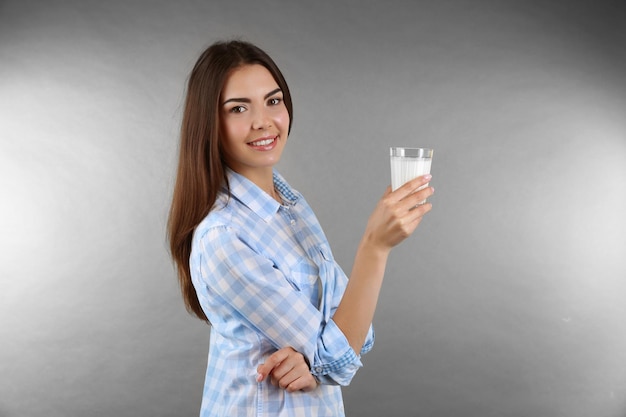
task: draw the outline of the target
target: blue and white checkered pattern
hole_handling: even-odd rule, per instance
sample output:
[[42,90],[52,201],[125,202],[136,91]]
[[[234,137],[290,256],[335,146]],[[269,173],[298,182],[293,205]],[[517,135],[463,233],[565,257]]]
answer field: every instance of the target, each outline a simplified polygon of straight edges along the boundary
[[[210,345],[201,416],[344,416],[340,384],[347,386],[362,363],[332,318],[347,285],[347,277],[334,260],[326,238],[317,219],[302,195],[292,189],[278,173],[274,172],[274,183],[283,201],[281,205],[246,178],[230,170],[227,174],[231,193],[221,192],[212,211],[197,227],[194,234],[190,264],[192,279],[202,307],[211,323]],[[312,392],[289,393],[272,385],[268,380],[256,383],[256,367],[277,349],[291,346],[308,358],[312,372],[322,384]],[[371,327],[360,355],[373,347],[374,334]]]

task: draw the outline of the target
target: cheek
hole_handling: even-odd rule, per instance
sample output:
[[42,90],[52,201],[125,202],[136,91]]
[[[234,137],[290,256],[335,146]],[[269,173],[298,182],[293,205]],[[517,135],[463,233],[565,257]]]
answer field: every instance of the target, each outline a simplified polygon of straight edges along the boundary
[[285,107],[285,109],[278,114],[275,119],[278,126],[279,124],[280,128],[284,130],[288,130],[290,120],[288,112]]
[[230,120],[222,125],[223,139],[225,144],[238,142],[243,137],[247,134],[247,130],[245,128],[245,124],[240,120]]

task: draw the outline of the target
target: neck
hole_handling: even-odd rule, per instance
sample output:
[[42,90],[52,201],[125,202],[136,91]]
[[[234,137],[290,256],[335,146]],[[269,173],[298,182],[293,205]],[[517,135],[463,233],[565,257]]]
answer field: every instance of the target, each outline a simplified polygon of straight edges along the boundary
[[238,172],[247,178],[255,184],[271,197],[278,202],[282,204],[282,201],[277,191],[275,190],[273,180],[273,169],[269,169],[262,172],[250,172],[252,171],[244,172]]
[[272,180],[270,183],[267,183],[263,185],[256,183],[261,189],[271,197],[278,202],[282,204],[282,201],[278,193],[275,188]]

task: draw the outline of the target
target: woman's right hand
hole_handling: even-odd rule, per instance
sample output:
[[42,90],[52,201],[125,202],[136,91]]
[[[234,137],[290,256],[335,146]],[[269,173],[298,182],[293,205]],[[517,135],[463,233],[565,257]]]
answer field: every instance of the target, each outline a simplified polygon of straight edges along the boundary
[[409,181],[393,192],[389,186],[369,218],[364,236],[364,241],[382,250],[388,251],[403,241],[415,231],[424,215],[432,209],[432,204],[428,202],[420,204],[434,193],[434,187],[429,187],[416,191],[420,187],[426,185],[431,180],[432,176],[428,174]]

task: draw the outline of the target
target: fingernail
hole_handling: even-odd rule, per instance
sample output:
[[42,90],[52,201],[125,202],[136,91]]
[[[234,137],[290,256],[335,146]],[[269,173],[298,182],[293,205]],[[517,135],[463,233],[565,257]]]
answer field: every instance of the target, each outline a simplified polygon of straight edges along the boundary
[[257,373],[256,381],[259,382],[261,382],[263,379],[263,375],[261,373]]
[[431,174],[428,174],[424,175],[424,177],[427,181],[428,180],[432,179],[432,175]]

